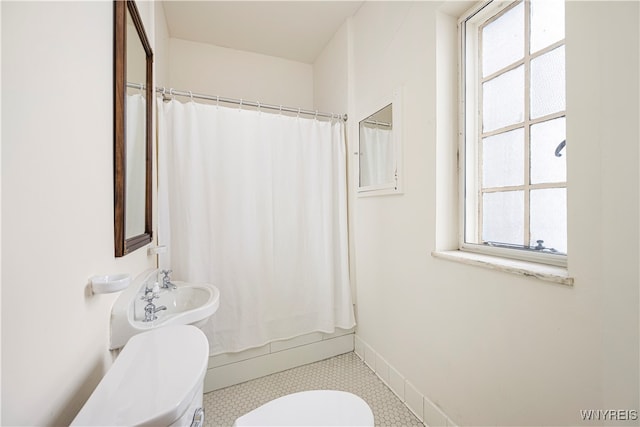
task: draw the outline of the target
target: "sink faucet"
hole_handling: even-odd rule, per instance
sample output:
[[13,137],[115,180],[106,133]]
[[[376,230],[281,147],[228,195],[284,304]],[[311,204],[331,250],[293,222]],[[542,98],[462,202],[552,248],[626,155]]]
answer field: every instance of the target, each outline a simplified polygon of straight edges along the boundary
[[163,310],[167,310],[167,307],[165,306],[156,307],[152,302],[148,302],[148,303],[145,307],[145,315],[144,322],[149,322],[157,319],[156,313]]
[[145,286],[144,294],[140,299],[147,302],[147,303],[144,309],[145,311],[145,315],[144,322],[149,322],[157,319],[156,313],[159,311],[165,310],[168,308],[165,306],[156,307],[152,300],[159,298],[159,286],[157,282],[150,288],[148,282]]
[[177,289],[177,286],[169,281],[171,280],[169,276],[172,271],[173,270],[161,270],[162,275],[163,273],[162,283],[161,287],[164,289]]

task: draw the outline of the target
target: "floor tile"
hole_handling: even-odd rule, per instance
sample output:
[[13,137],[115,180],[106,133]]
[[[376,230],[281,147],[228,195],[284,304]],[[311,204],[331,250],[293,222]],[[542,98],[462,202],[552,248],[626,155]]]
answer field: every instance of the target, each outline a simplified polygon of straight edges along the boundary
[[373,412],[376,426],[424,426],[396,396],[355,353],[351,352],[314,363],[267,376],[205,394],[204,399],[206,426],[232,426],[236,418],[276,398],[295,392],[318,389],[328,389],[346,391],[358,395],[368,403]]

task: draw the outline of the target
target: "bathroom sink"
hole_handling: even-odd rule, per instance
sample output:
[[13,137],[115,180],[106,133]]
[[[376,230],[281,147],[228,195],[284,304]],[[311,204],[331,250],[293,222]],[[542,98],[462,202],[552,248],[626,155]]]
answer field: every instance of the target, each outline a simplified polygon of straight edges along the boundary
[[166,306],[166,310],[157,311],[157,320],[145,322],[145,306],[147,302],[137,297],[134,301],[134,309],[130,311],[130,321],[140,328],[149,329],[164,325],[181,324],[195,324],[204,323],[217,309],[219,305],[219,292],[217,288],[211,285],[203,284],[193,284],[177,281],[171,282],[178,287],[171,290],[161,289],[158,298],[153,301],[156,307]]
[[121,294],[114,304],[111,317],[111,338],[110,349],[121,348],[133,335],[160,327],[172,325],[190,325],[200,326],[206,322],[208,318],[216,312],[219,306],[220,291],[212,284],[200,284],[177,281],[171,282],[177,287],[173,289],[159,289],[158,296],[152,302],[156,309],[155,320],[145,320],[145,307],[149,302],[143,299],[146,288],[152,288],[157,281],[158,270],[153,269],[145,272],[136,278],[132,284]]

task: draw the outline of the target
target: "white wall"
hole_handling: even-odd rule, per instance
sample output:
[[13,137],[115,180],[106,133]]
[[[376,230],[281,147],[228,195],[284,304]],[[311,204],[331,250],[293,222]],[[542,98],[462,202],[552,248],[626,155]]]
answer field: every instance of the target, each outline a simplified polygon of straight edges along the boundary
[[[239,99],[264,103],[309,109],[313,108],[313,71],[311,65],[269,56],[240,51],[207,44],[170,38],[170,85],[175,89]],[[180,102],[186,102],[187,98],[181,97]]]
[[640,257],[639,214],[639,181],[638,162],[640,133],[638,122],[640,115],[640,45],[638,28],[640,23],[640,2],[567,2],[567,21],[567,141],[578,141],[568,157],[569,207],[573,223],[569,224],[570,249],[577,255],[570,258],[570,270],[580,274],[586,283],[593,286],[593,307],[601,317],[598,333],[602,354],[601,376],[602,406],[606,408],[640,408],[639,382],[640,378],[639,308],[640,278],[638,267]]
[[155,15],[155,24],[154,28],[155,32],[154,70],[155,74],[155,85],[158,87],[165,87],[169,85],[169,44],[170,40],[163,3],[159,3],[154,7]]
[[341,26],[316,60],[313,65],[313,91],[314,107],[322,111],[340,113],[347,113],[349,105],[349,77],[350,73],[349,50],[349,29],[352,21],[349,19]]
[[[114,258],[113,218],[113,2],[2,2],[2,381],[2,425],[64,425],[71,421],[113,361],[108,349],[110,308],[117,295],[90,295],[87,291],[88,277],[97,274],[124,272],[135,275],[153,265],[155,260],[142,249],[119,259]],[[152,45],[154,38],[154,7],[152,2],[138,2],[139,8]]]
[[[358,302],[358,336],[458,425],[580,425],[580,409],[638,409],[639,315],[639,251],[638,100],[638,2],[567,2],[567,119],[569,146],[569,269],[576,282],[573,288],[433,258],[429,252],[455,245],[457,224],[455,160],[455,105],[442,98],[456,92],[455,19],[441,13],[437,2],[367,2],[349,24],[348,37],[338,35],[320,58],[341,58],[347,42],[349,78],[350,153],[356,150],[355,118],[365,113],[366,106],[400,86],[404,88],[404,127],[405,195],[354,199],[352,207]],[[315,69],[316,92],[331,91],[334,75],[320,62]]]

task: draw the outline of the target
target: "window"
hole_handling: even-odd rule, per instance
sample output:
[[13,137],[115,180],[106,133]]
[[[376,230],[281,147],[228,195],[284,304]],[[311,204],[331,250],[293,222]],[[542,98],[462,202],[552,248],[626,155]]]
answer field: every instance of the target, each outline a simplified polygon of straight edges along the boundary
[[478,5],[460,20],[461,42],[461,90],[462,140],[461,147],[462,217],[461,249],[557,265],[566,265],[567,243],[567,211],[566,160],[567,154],[565,104],[564,4],[562,0],[527,0],[514,2],[495,1]]

